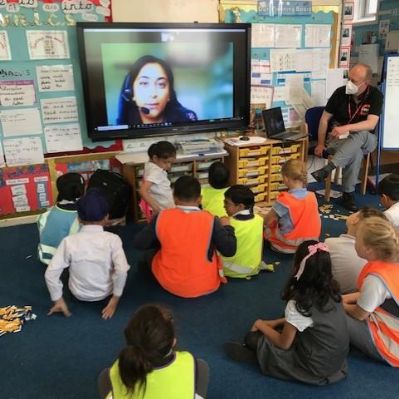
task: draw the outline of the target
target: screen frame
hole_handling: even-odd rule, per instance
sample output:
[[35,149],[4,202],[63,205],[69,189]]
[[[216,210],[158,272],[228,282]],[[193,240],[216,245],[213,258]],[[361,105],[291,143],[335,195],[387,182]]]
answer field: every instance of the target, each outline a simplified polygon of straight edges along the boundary
[[[89,138],[93,141],[102,141],[116,139],[129,139],[186,134],[226,130],[244,130],[248,128],[250,115],[250,90],[251,46],[251,24],[247,23],[236,23],[232,24],[220,23],[124,23],[82,22],[77,22],[76,26],[77,32],[78,48],[83,90],[87,130]],[[243,119],[233,119],[219,120],[214,123],[207,121],[200,121],[193,123],[188,122],[182,126],[176,126],[148,127],[141,129],[137,129],[133,128],[121,130],[114,129],[98,131],[93,123],[93,116],[92,107],[93,101],[90,89],[88,76],[89,72],[86,56],[86,46],[84,34],[85,29],[102,29],[106,30],[125,29],[174,29],[215,30],[231,30],[244,29],[246,37],[244,41],[246,45],[246,58],[244,67],[245,71],[245,76],[243,80],[246,84],[238,95],[245,97],[243,102],[244,106],[242,113]],[[233,72],[236,67],[234,59]],[[245,54],[240,54],[241,58]]]

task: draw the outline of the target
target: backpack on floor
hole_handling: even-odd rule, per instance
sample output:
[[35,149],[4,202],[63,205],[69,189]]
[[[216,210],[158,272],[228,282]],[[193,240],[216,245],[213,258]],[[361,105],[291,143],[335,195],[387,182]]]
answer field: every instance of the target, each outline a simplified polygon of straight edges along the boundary
[[109,215],[109,219],[118,219],[126,216],[130,201],[131,189],[130,185],[127,182],[120,174],[107,170],[97,169],[90,178],[88,184],[88,188],[101,188],[103,191],[110,207]]

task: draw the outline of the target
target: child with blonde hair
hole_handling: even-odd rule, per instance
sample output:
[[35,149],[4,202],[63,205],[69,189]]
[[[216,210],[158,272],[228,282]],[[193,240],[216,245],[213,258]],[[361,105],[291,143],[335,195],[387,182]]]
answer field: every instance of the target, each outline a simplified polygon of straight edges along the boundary
[[368,261],[362,270],[357,280],[358,292],[343,296],[344,307],[347,314],[347,320],[351,344],[368,356],[376,360],[385,362],[394,367],[399,367],[399,238],[398,231],[387,221],[377,217],[371,217],[362,221],[357,231],[355,247],[358,255]]
[[356,233],[363,220],[372,217],[377,217],[386,220],[383,212],[377,209],[368,207],[362,207],[359,211],[348,216],[346,222],[347,232],[337,237],[328,237],[325,242],[329,249],[332,265],[332,272],[335,279],[340,286],[341,292],[345,294],[357,291],[356,284],[358,276],[367,261],[357,255],[355,248]]
[[171,183],[168,178],[167,173],[176,159],[176,149],[174,145],[167,141],[159,141],[151,145],[148,149],[148,153],[149,161],[144,166],[144,173],[139,192],[141,197],[140,207],[145,217],[150,221],[153,215],[158,213],[163,209],[173,208],[175,206],[171,187]]
[[321,223],[316,196],[313,192],[306,191],[306,168],[304,162],[297,160],[288,160],[282,167],[282,171],[283,183],[288,187],[288,191],[284,191],[279,194],[271,210],[264,217],[265,231],[264,238],[270,242],[272,249],[285,253],[295,253],[299,244],[306,240],[318,240],[321,232]]

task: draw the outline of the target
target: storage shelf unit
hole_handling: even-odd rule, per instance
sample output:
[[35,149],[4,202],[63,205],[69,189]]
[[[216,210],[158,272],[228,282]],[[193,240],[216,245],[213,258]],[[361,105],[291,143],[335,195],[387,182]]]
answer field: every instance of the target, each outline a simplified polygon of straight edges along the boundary
[[[184,156],[178,155],[177,159],[169,173],[169,178],[173,184],[180,176],[187,175],[191,175],[198,178],[202,186],[206,186],[208,183],[208,170],[210,165],[216,161],[223,161],[228,152],[222,151],[223,152],[213,153],[202,155]],[[129,156],[128,154],[122,154],[116,157],[123,165],[123,174],[131,186],[132,188],[132,196],[131,211],[134,221],[138,221],[143,219],[138,204],[140,200],[139,191],[140,183],[142,179],[144,168],[144,164],[149,157],[145,154],[134,154],[134,153]]]
[[271,205],[280,192],[287,188],[282,182],[281,169],[282,164],[290,159],[298,159],[306,161],[308,143],[308,139],[304,138],[294,142],[283,142],[275,140],[267,140],[262,144],[255,144],[247,143],[237,146],[225,143],[225,148],[229,155],[225,160],[225,164],[230,168],[230,185],[237,184],[243,184],[249,186],[255,195],[255,203],[266,205]]

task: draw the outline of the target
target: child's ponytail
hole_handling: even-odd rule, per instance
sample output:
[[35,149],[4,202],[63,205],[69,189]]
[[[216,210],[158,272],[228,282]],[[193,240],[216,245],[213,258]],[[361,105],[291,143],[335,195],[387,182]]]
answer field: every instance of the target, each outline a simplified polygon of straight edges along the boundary
[[152,371],[153,367],[146,357],[145,353],[138,347],[132,345],[128,345],[120,352],[119,359],[119,371],[122,382],[126,386],[128,390],[134,390],[136,386],[138,390],[144,387],[145,390],[146,376],[147,374]]
[[169,311],[161,307],[153,305],[145,305],[138,310],[130,321],[125,330],[125,335],[127,346],[120,352],[119,359],[119,373],[122,381],[128,391],[133,392],[145,391],[147,374],[151,372],[155,367],[163,366],[173,354],[173,348],[175,341],[175,335],[172,316]]

